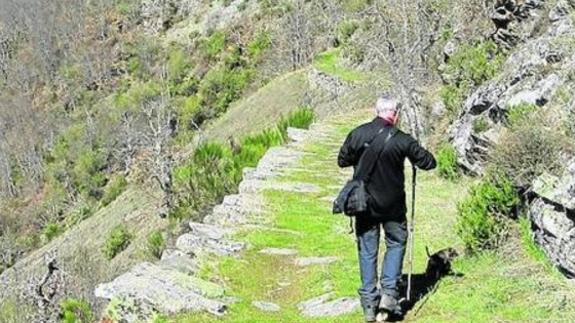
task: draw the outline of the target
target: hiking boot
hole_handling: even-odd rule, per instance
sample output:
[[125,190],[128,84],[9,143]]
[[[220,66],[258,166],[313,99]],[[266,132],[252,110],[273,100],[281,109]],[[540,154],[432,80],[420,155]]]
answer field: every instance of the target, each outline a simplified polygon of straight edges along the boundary
[[379,305],[379,309],[383,310],[389,313],[397,313],[399,308],[399,304],[396,298],[390,295],[384,293],[381,295],[381,299]]
[[365,322],[376,322],[377,308],[377,306],[371,305],[367,305],[363,307],[363,309]]

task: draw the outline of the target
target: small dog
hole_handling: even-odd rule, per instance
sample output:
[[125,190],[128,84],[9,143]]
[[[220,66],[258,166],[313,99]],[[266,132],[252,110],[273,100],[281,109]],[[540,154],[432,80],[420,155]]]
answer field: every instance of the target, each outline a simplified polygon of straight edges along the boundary
[[459,256],[458,252],[453,248],[449,248],[443,249],[431,255],[426,245],[426,250],[428,258],[428,262],[426,271],[426,275],[428,278],[438,280],[442,277],[448,275],[453,274],[451,267],[451,263],[455,258]]

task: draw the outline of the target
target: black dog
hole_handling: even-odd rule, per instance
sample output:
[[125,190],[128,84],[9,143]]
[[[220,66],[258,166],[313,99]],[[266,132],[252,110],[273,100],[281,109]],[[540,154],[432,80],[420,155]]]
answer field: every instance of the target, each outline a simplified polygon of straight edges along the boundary
[[453,273],[451,267],[451,262],[459,255],[457,251],[453,248],[449,248],[443,249],[433,254],[430,254],[429,250],[426,246],[426,250],[428,258],[428,262],[426,272],[426,276],[430,279],[438,280],[442,277]]

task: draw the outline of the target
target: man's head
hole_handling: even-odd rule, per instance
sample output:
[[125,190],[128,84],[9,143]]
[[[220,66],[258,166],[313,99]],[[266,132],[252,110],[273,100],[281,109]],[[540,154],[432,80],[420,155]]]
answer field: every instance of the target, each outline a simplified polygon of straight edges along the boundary
[[377,99],[375,110],[378,117],[382,118],[386,122],[393,125],[397,124],[399,120],[399,112],[401,105],[399,101],[389,94],[385,94]]

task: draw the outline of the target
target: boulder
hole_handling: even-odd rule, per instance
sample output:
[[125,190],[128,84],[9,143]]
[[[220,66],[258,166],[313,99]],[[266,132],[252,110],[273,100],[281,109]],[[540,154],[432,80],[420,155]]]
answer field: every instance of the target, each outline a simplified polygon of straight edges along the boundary
[[575,277],[575,160],[573,160],[561,178],[547,174],[540,177],[533,183],[533,197],[528,207],[528,215],[533,227],[535,241],[543,248],[550,259],[557,267],[569,277]]
[[[119,306],[126,309],[119,319],[129,322],[145,319],[133,315],[146,316],[145,320],[151,320],[153,313],[175,314],[184,311],[194,312],[201,311],[206,311],[216,315],[222,315],[225,311],[225,304],[217,299],[223,296],[224,290],[218,285],[182,273],[176,270],[169,269],[161,266],[145,262],[138,265],[109,283],[100,284],[95,291],[96,297],[112,300],[123,300]],[[133,304],[126,307],[121,304]],[[132,309],[136,305],[136,309]]]

